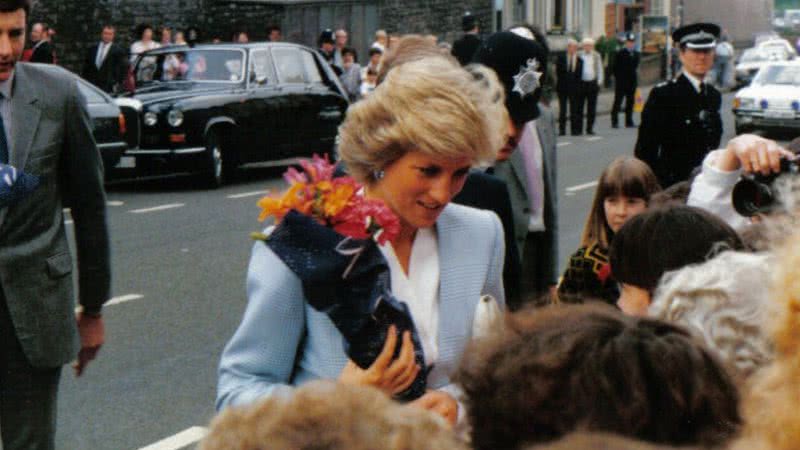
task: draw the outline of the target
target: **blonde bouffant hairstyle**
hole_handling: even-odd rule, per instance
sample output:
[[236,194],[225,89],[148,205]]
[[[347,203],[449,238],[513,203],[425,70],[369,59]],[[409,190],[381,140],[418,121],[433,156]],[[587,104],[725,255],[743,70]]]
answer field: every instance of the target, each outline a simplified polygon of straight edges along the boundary
[[450,58],[433,56],[402,64],[390,70],[385,80],[367,97],[348,108],[347,117],[339,131],[340,137],[339,154],[351,175],[360,182],[368,185],[375,181],[375,174],[410,151],[418,151],[435,159],[447,160],[467,157],[474,165],[492,162],[505,141],[508,119],[504,104],[504,92],[495,74],[487,68],[477,65],[463,68]]
[[468,450],[465,446],[445,424],[444,420],[430,412],[396,403],[376,388],[338,384],[328,380],[320,380],[305,385],[295,390],[291,395],[271,397],[248,406],[228,408],[212,421],[209,433],[200,445],[200,450],[375,450]]
[[797,272],[800,265],[800,233],[796,233],[784,242],[780,249],[776,250],[778,262],[775,266],[775,281],[771,292],[773,308],[770,315],[772,319],[771,330],[775,354],[774,362],[756,373],[744,399],[743,413],[745,424],[741,438],[732,448],[736,450],[764,449],[783,450],[796,449],[800,440],[800,412],[798,412],[798,398],[800,398],[800,361],[800,277]]

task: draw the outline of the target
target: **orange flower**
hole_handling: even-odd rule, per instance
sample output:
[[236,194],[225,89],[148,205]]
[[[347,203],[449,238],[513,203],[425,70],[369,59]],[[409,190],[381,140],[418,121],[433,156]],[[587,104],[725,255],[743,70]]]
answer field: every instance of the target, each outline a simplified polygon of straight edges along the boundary
[[356,186],[351,184],[339,183],[332,187],[332,189],[323,196],[324,213],[326,218],[331,218],[339,214],[349,203],[356,190]]
[[311,207],[311,200],[306,198],[305,191],[307,187],[305,183],[297,183],[290,186],[288,190],[280,197],[270,196],[263,197],[257,204],[262,210],[259,216],[259,221],[263,221],[270,216],[274,216],[278,222],[284,217],[289,210],[294,209],[304,214],[309,214]]

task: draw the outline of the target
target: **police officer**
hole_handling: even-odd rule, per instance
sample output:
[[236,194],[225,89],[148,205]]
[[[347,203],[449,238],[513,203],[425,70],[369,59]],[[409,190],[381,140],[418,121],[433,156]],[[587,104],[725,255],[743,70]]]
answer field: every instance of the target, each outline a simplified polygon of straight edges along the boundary
[[720,33],[719,26],[708,23],[695,23],[676,29],[671,36],[680,49],[679,56],[683,67],[681,74],[677,78],[658,85],[652,89],[642,113],[642,120],[635,149],[635,155],[650,165],[664,189],[677,182],[687,180],[692,170],[701,164],[705,156],[709,151],[718,147],[722,133],[722,123],[720,115],[721,93],[704,80],[714,62],[714,49]]
[[634,127],[632,116],[635,93],[637,86],[637,72],[640,59],[640,55],[635,49],[635,36],[632,32],[626,35],[625,46],[617,51],[614,64],[615,93],[611,116],[612,125],[613,129],[618,127],[618,116],[623,99],[625,100],[625,127]]

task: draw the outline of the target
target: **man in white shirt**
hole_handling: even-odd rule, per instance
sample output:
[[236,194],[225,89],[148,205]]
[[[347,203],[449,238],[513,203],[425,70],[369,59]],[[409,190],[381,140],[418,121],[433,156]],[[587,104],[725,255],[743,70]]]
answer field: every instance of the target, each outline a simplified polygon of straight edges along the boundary
[[[582,49],[580,56],[582,63],[582,68],[580,88],[580,99],[578,111],[578,117],[582,117],[584,105],[586,108],[586,130],[588,135],[594,135],[593,126],[595,121],[597,100],[601,84],[602,86],[604,73],[602,59],[601,55],[594,49],[595,41],[590,38],[586,38],[581,41]],[[582,128],[579,123],[578,132]]]
[[125,50],[114,43],[115,29],[112,25],[105,25],[102,30],[100,42],[89,49],[86,55],[81,76],[106,92],[111,93],[119,90],[127,72],[128,63]]

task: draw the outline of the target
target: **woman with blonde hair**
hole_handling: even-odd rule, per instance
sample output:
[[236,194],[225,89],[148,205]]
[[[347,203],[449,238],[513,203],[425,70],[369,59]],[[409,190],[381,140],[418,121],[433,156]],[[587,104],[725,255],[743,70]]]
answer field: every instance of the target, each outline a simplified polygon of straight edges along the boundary
[[449,203],[462,186],[471,166],[492,160],[505,140],[506,112],[497,79],[488,69],[476,68],[472,74],[448,59],[433,57],[400,65],[390,72],[383,83],[367,98],[351,106],[340,130],[339,154],[353,178],[363,185],[363,196],[383,201],[399,218],[400,232],[395,240],[379,247],[389,267],[392,294],[407,304],[424,351],[426,367],[416,367],[410,334],[388,334],[382,353],[369,369],[362,369],[347,358],[340,333],[325,314],[310,307],[299,279],[267,245],[255,244],[247,276],[248,304],[243,320],[224,351],[220,362],[217,409],[291,392],[291,387],[316,379],[337,379],[345,383],[377,386],[389,394],[401,393],[422,373],[429,389],[415,404],[438,413],[454,424],[459,411],[450,377],[471,337],[475,312],[482,295],[490,295],[503,305],[502,264],[504,254],[503,231],[498,217],[491,213]]

